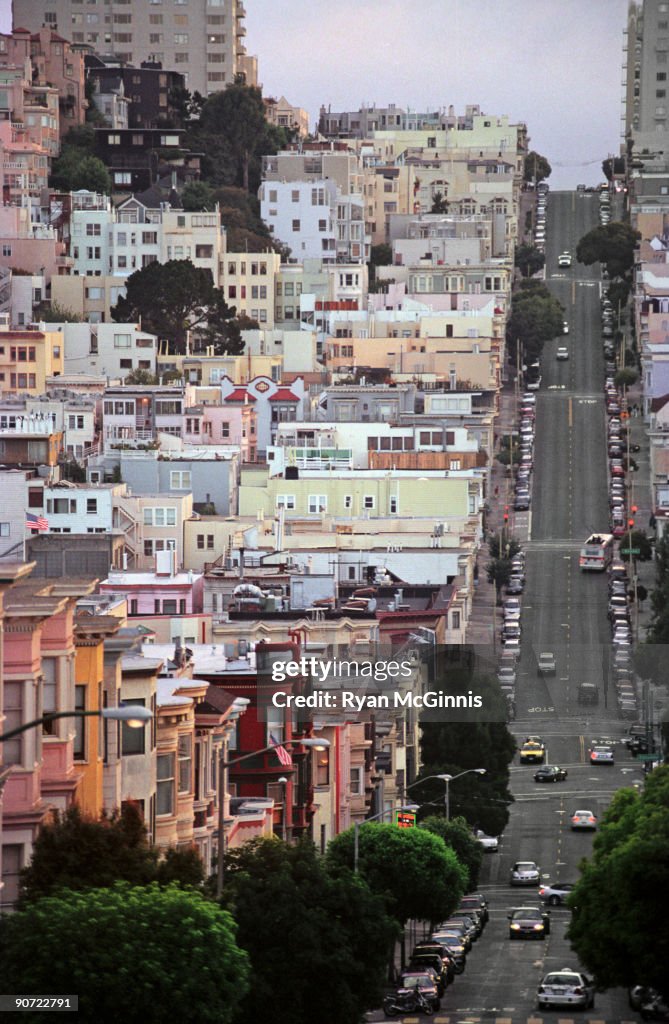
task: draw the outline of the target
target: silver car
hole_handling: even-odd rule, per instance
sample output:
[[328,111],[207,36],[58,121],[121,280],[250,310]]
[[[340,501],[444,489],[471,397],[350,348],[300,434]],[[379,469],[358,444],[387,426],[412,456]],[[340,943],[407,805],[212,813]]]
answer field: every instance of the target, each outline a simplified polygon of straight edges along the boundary
[[544,976],[538,988],[537,999],[539,1010],[553,1006],[573,1006],[588,1009],[594,1008],[595,989],[593,981],[581,972],[566,968],[559,971],[551,972]]
[[540,881],[540,869],[535,862],[524,861],[526,862],[516,862],[511,869],[509,879],[510,886],[529,886],[538,885]]
[[587,809],[575,810],[570,820],[570,825],[572,830],[587,830],[594,831],[597,827],[597,818],[591,810]]

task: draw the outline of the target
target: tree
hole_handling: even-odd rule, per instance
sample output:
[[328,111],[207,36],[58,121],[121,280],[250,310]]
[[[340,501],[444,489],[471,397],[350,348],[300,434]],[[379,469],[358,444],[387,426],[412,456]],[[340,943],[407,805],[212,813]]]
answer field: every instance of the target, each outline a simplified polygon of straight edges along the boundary
[[34,315],[37,322],[41,321],[47,323],[73,323],[82,322],[82,317],[69,308],[60,305],[59,303],[51,301],[52,302],[42,302],[35,308]]
[[65,145],[61,151],[60,156],[53,161],[50,179],[50,187],[56,190],[67,192],[80,190],[84,189],[108,195],[111,191],[111,177],[104,163],[98,158],[77,147]]
[[247,192],[258,189],[260,181],[260,157],[275,152],[288,141],[285,133],[267,123],[261,90],[238,79],[222,91],[210,95],[202,105],[199,121],[194,130],[196,144],[202,147],[204,178],[212,183],[222,185],[237,185]]
[[494,558],[499,558],[503,556],[512,559],[521,550],[521,546],[517,538],[508,536],[504,532],[491,534],[488,538],[488,546],[490,554]]
[[638,379],[638,371],[629,367],[625,367],[617,371],[614,378],[614,381],[617,387],[629,387],[636,383]]
[[625,222],[613,222],[606,225],[599,225],[584,235],[577,244],[576,253],[578,261],[588,266],[598,262],[604,264],[611,278],[628,279],[633,267],[635,248],[642,235]]
[[168,341],[172,352],[182,353],[186,351],[187,334],[191,331],[198,333],[205,343],[214,345],[217,351],[235,354],[244,349],[232,322],[236,311],[234,307],[228,307],[222,290],[214,286],[211,273],[208,269],[195,267],[191,260],[171,260],[165,263],[154,262],[130,275],[126,283],[126,296],[121,296],[111,312],[115,322],[141,322],[144,329]]
[[397,925],[387,915],[383,898],[372,894],[363,879],[345,871],[334,876],[307,840],[290,847],[274,839],[253,841],[230,853],[226,861],[226,893],[238,925],[238,943],[249,952],[254,982],[241,1006],[237,1021],[265,1021],[270,1006],[273,1024],[299,1024],[314,1021],[342,1024],[360,1020],[365,1010],[380,1002],[388,956],[397,934]]
[[[21,904],[41,899],[61,888],[76,890],[111,886],[119,880],[136,885],[144,885],[157,880],[163,882],[180,880],[184,884],[196,884],[191,855],[167,851],[165,866],[159,865],[158,851],[148,843],[146,828],[136,807],[127,803],[121,811],[95,819],[85,815],[75,804],[63,812],[55,811],[53,821],[40,829],[34,844],[31,862],[21,873]],[[201,880],[203,870],[200,862],[199,875]],[[183,867],[183,876],[177,872]]]
[[205,181],[193,181],[187,183],[182,192],[181,197],[183,209],[187,211],[209,211],[213,210],[215,204],[213,187]]
[[625,159],[622,157],[610,157],[603,160],[602,165],[602,170],[606,178],[611,183],[616,175],[625,175]]
[[521,244],[516,248],[515,259],[515,264],[519,269],[522,275],[528,278],[537,273],[545,264],[545,255],[540,249],[533,245],[529,244]]
[[[653,553],[652,543],[643,530],[633,530],[629,533],[625,534],[621,540],[621,545],[620,556],[623,561],[628,561],[633,558],[637,561],[648,561],[652,559]],[[632,556],[625,554],[625,550],[630,547],[639,553]],[[629,542],[631,538],[631,545]]]
[[534,151],[530,151],[526,156],[524,162],[524,181],[538,183],[544,180],[550,176],[552,172],[551,166],[546,158]]
[[669,888],[669,860],[666,853],[669,840],[669,767],[659,767],[650,774],[641,793],[628,789],[618,790],[605,813],[593,846],[593,856],[581,864],[581,878],[568,901],[573,910],[568,936],[581,962],[593,974],[598,985],[605,988],[639,984],[655,987],[665,998],[669,997],[669,978],[666,968],[669,951],[669,931],[665,906],[659,895]]
[[94,889],[83,893],[67,891],[41,899],[15,914],[0,919],[0,951],[4,983],[14,992],[38,993],[43,992],[78,993],[79,1013],[84,1021],[122,1019],[129,1024],[159,1024],[167,1019],[209,1022],[231,1022],[249,984],[248,956],[236,944],[234,923],[229,913],[196,893],[173,887],[131,887],[121,882],[111,889]]
[[420,826],[440,837],[447,847],[453,850],[459,862],[467,870],[467,878],[466,891],[474,891],[478,885],[480,869],[483,861],[483,849],[469,827],[465,818],[457,817],[446,820],[445,816],[430,815],[421,821]]
[[650,594],[652,613],[651,621],[647,636],[648,644],[663,645],[669,642],[669,534],[664,533],[655,545],[656,585]]
[[537,359],[545,342],[563,333],[564,310],[560,303],[549,293],[547,288],[539,282],[532,282],[534,287],[521,289],[514,294],[506,331],[510,352],[515,358],[516,346],[519,342],[525,361],[529,363]]
[[125,375],[124,380],[125,384],[138,385],[142,386],[149,385],[154,385],[158,383],[158,379],[155,375],[144,369],[136,368]]
[[[373,892],[386,897],[389,912],[403,925],[411,918],[436,922],[445,919],[457,906],[465,890],[467,882],[466,873],[452,849],[448,849],[439,837],[422,828],[402,829],[393,824],[363,823],[359,828],[359,872]],[[326,858],[330,870],[339,871],[353,868],[354,848],[354,829],[348,829],[332,839],[327,849]]]
[[432,201],[431,214],[447,214],[449,209],[449,204],[444,194],[438,191],[433,194]]
[[631,283],[625,279],[617,279],[610,282],[606,294],[615,311],[619,309],[622,311],[627,304],[631,288]]
[[487,578],[489,583],[494,584],[496,593],[496,604],[501,605],[501,589],[508,583],[512,573],[511,558],[493,558],[485,567]]

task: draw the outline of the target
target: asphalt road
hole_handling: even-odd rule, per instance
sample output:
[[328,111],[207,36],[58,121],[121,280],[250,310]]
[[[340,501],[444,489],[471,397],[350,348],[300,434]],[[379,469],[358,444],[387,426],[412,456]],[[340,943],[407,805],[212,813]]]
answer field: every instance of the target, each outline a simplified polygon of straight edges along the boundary
[[[604,665],[610,637],[606,614],[607,584],[605,575],[581,573],[578,567],[579,546],[591,531],[608,527],[602,345],[599,330],[600,275],[598,267],[585,268],[575,261],[577,239],[598,222],[598,197],[590,194],[550,193],[548,208],[546,282],[564,306],[570,333],[546,345],[542,357],[542,389],[538,394],[532,510],[522,525],[530,531],[526,562],[527,584],[523,599],[523,643],[517,694],[517,718],[512,727],[520,744],[527,734],[540,734],[547,744],[547,761],[568,768],[568,780],[554,785],[535,784],[531,765],[512,768],[512,790],[516,799],[499,853],[486,856],[480,889],[489,899],[491,914],[487,929],[469,956],[466,971],[447,992],[435,1021],[496,1021],[500,1024],[545,1020],[622,1021],[639,1019],[628,1007],[626,990],[598,993],[594,1011],[536,1011],[536,987],[545,971],[578,965],[565,936],[570,911],[553,908],[551,934],[545,941],[510,942],[506,913],[511,906],[538,905],[535,889],[512,889],[507,882],[511,865],[517,859],[536,860],[546,880],[577,881],[579,861],[591,851],[592,833],[571,832],[568,816],[577,808],[590,808],[600,817],[616,788],[641,780],[643,774],[622,745],[616,747],[615,766],[589,767],[588,746],[600,734],[621,738],[626,727],[618,715],[614,699],[608,700]],[[600,706],[583,710],[576,702],[576,689],[581,681],[596,681],[601,689]],[[542,650],[556,653],[557,675],[545,681],[537,676],[536,655]],[[568,248],[574,257],[572,268],[557,268],[558,254]],[[568,345],[570,357],[566,363],[555,360],[557,345]]]

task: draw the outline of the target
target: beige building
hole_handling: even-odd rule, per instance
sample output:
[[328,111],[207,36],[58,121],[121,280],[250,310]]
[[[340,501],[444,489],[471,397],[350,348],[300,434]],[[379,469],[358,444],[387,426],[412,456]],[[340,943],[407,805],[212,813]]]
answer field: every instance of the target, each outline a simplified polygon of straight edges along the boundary
[[228,305],[236,307],[238,316],[246,316],[256,321],[261,328],[272,328],[274,324],[274,302],[275,280],[280,268],[281,257],[277,252],[268,252],[259,253],[237,253],[221,254],[220,263],[220,284],[223,288]]
[[107,0],[89,0],[84,10],[76,0],[13,0],[13,24],[37,33],[44,24],[58,31],[75,44],[87,44],[100,54],[115,54],[117,58],[138,66],[150,57],[183,74],[190,92],[198,91],[205,96],[225,88],[239,74],[244,75],[248,84],[257,85],[257,60],[247,55],[244,40],[246,29],[244,22],[246,12],[243,0],[193,0],[187,5],[176,0],[165,0],[165,4],[147,0],[140,0],[128,6],[116,4],[112,15]]
[[52,277],[51,298],[52,302],[76,314],[88,323],[111,322],[110,308],[116,305],[121,294],[125,294],[125,279],[116,276],[71,275]]
[[302,138],[309,135],[309,115],[304,109],[291,105],[282,94],[279,100],[269,97],[264,98],[266,118],[270,124],[295,132],[298,137]]
[[167,493],[153,495],[119,495],[114,497],[113,526],[123,532],[130,567],[137,571],[153,571],[155,564],[155,555],[162,551],[174,551],[176,568],[184,566],[183,549],[184,523],[193,516],[193,498],[191,493]]

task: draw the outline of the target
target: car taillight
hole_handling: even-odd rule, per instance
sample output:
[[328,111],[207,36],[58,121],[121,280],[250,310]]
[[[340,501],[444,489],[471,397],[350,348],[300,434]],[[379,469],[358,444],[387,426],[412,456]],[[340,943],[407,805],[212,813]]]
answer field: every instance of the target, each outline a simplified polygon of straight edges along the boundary
[[539,895],[542,896],[544,895],[546,890],[545,889],[542,885],[539,889]]
[[594,823],[596,819],[595,818],[594,816],[590,816],[589,819],[590,822],[593,823]]
[[582,986],[578,986],[574,988],[574,993],[580,995],[584,994],[586,992],[585,991]]

